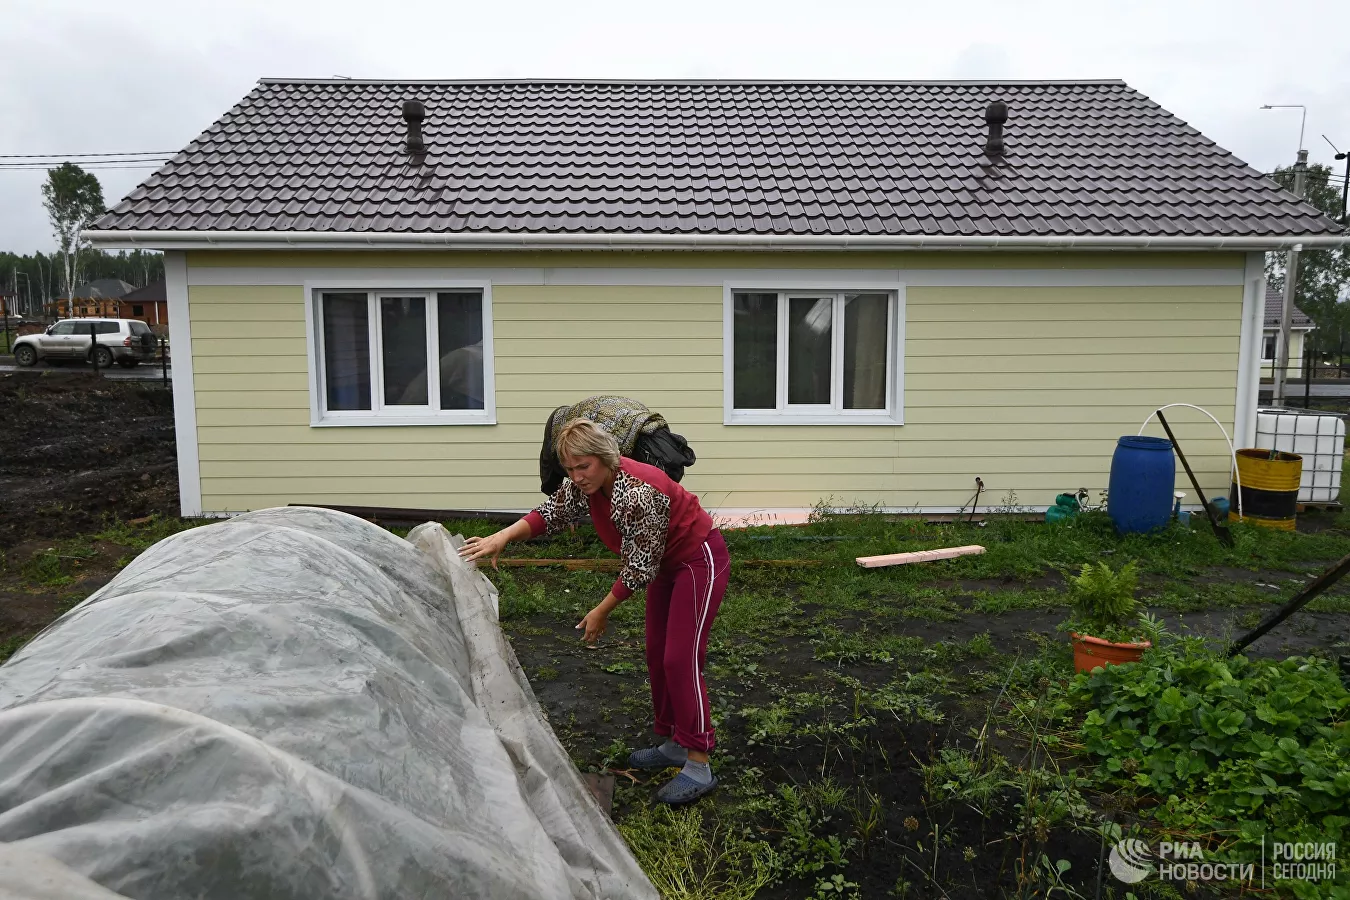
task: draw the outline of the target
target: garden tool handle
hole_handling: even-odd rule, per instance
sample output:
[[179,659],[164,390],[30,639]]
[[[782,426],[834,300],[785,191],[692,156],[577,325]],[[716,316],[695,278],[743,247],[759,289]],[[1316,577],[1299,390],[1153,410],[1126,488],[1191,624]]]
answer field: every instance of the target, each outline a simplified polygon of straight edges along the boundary
[[1228,547],[1233,545],[1232,534],[1220,526],[1214,512],[1209,503],[1167,422],[1161,408],[1156,414],[1175,450],[1205,510],[1212,528],[1217,538]]

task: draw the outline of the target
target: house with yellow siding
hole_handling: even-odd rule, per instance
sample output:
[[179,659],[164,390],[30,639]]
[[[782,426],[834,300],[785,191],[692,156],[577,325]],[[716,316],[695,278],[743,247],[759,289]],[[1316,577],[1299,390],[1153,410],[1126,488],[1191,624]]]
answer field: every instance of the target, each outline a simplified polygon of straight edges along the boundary
[[[982,506],[1049,504],[1062,490],[1106,488],[1113,446],[1163,403],[1190,402],[1211,411],[1241,446],[1253,444],[1265,308],[1264,252],[1345,242],[1339,227],[1122,82],[729,82],[527,81],[365,82],[266,80],[86,233],[97,246],[161,248],[166,259],[183,514],[226,514],[289,503],[517,511],[537,504],[542,426],[553,408],[604,392],[634,397],[661,413],[698,453],[683,483],[722,516],[798,516],[818,503],[954,512],[984,483]],[[1229,449],[1212,422],[1180,410],[1172,421],[1206,491],[1225,492]]]
[[[1266,292],[1264,325],[1261,358],[1262,378],[1272,379],[1278,355],[1278,343],[1282,321],[1283,301],[1283,291],[1271,289]],[[1303,377],[1305,364],[1311,361],[1304,355],[1309,335],[1314,329],[1314,321],[1302,310],[1295,305],[1292,309],[1287,356],[1286,379],[1299,379]]]

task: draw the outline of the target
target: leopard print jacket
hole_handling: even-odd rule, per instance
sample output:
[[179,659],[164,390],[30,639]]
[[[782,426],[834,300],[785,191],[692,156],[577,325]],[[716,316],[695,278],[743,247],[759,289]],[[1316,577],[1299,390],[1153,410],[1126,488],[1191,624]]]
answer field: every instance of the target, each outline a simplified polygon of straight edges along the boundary
[[[670,520],[671,499],[652,486],[620,470],[615,475],[611,492],[611,519],[621,538],[621,565],[619,580],[631,591],[636,592],[649,584],[657,575],[665,552]],[[587,496],[569,480],[565,480],[558,490],[535,510],[543,517],[549,534],[553,534],[589,513]]]

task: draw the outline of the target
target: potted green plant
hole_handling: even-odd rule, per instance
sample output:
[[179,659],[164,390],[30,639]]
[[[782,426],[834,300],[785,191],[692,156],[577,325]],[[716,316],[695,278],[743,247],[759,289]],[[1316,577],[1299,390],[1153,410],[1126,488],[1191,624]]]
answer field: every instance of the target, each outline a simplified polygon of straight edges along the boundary
[[1070,594],[1074,612],[1072,618],[1062,626],[1069,632],[1074,650],[1074,663],[1076,672],[1087,672],[1100,666],[1137,661],[1152,644],[1141,637],[1152,630],[1147,622],[1140,621],[1138,602],[1135,597],[1138,580],[1137,566],[1132,560],[1114,572],[1106,562],[1084,564],[1078,576],[1069,576]]

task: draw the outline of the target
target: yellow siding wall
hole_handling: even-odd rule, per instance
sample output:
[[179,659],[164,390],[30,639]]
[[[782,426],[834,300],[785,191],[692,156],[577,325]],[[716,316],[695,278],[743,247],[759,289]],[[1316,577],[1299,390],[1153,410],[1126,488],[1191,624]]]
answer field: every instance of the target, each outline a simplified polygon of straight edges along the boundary
[[[1047,505],[1060,490],[1105,488],[1116,437],[1135,433],[1148,413],[1162,403],[1182,401],[1207,407],[1232,431],[1242,287],[911,287],[906,291],[904,426],[723,426],[723,294],[718,287],[493,286],[498,426],[310,427],[303,289],[299,286],[191,286],[189,292],[203,509],[237,511],[296,502],[441,508],[521,509],[538,502],[537,464],[543,420],[555,406],[601,392],[631,395],[663,413],[700,456],[684,482],[711,508],[805,508],[825,498],[893,507],[960,507],[980,475],[994,504],[1011,490],[1024,504]],[[1181,410],[1170,416],[1207,492],[1226,492],[1227,450],[1216,430],[1196,413]],[[240,264],[297,264],[278,256],[239,259]],[[1241,267],[1241,257],[1210,257],[1203,262]],[[220,266],[221,254],[189,262]],[[1152,257],[1159,267],[1173,262],[1175,255]],[[1180,468],[1178,487],[1193,495]]]

